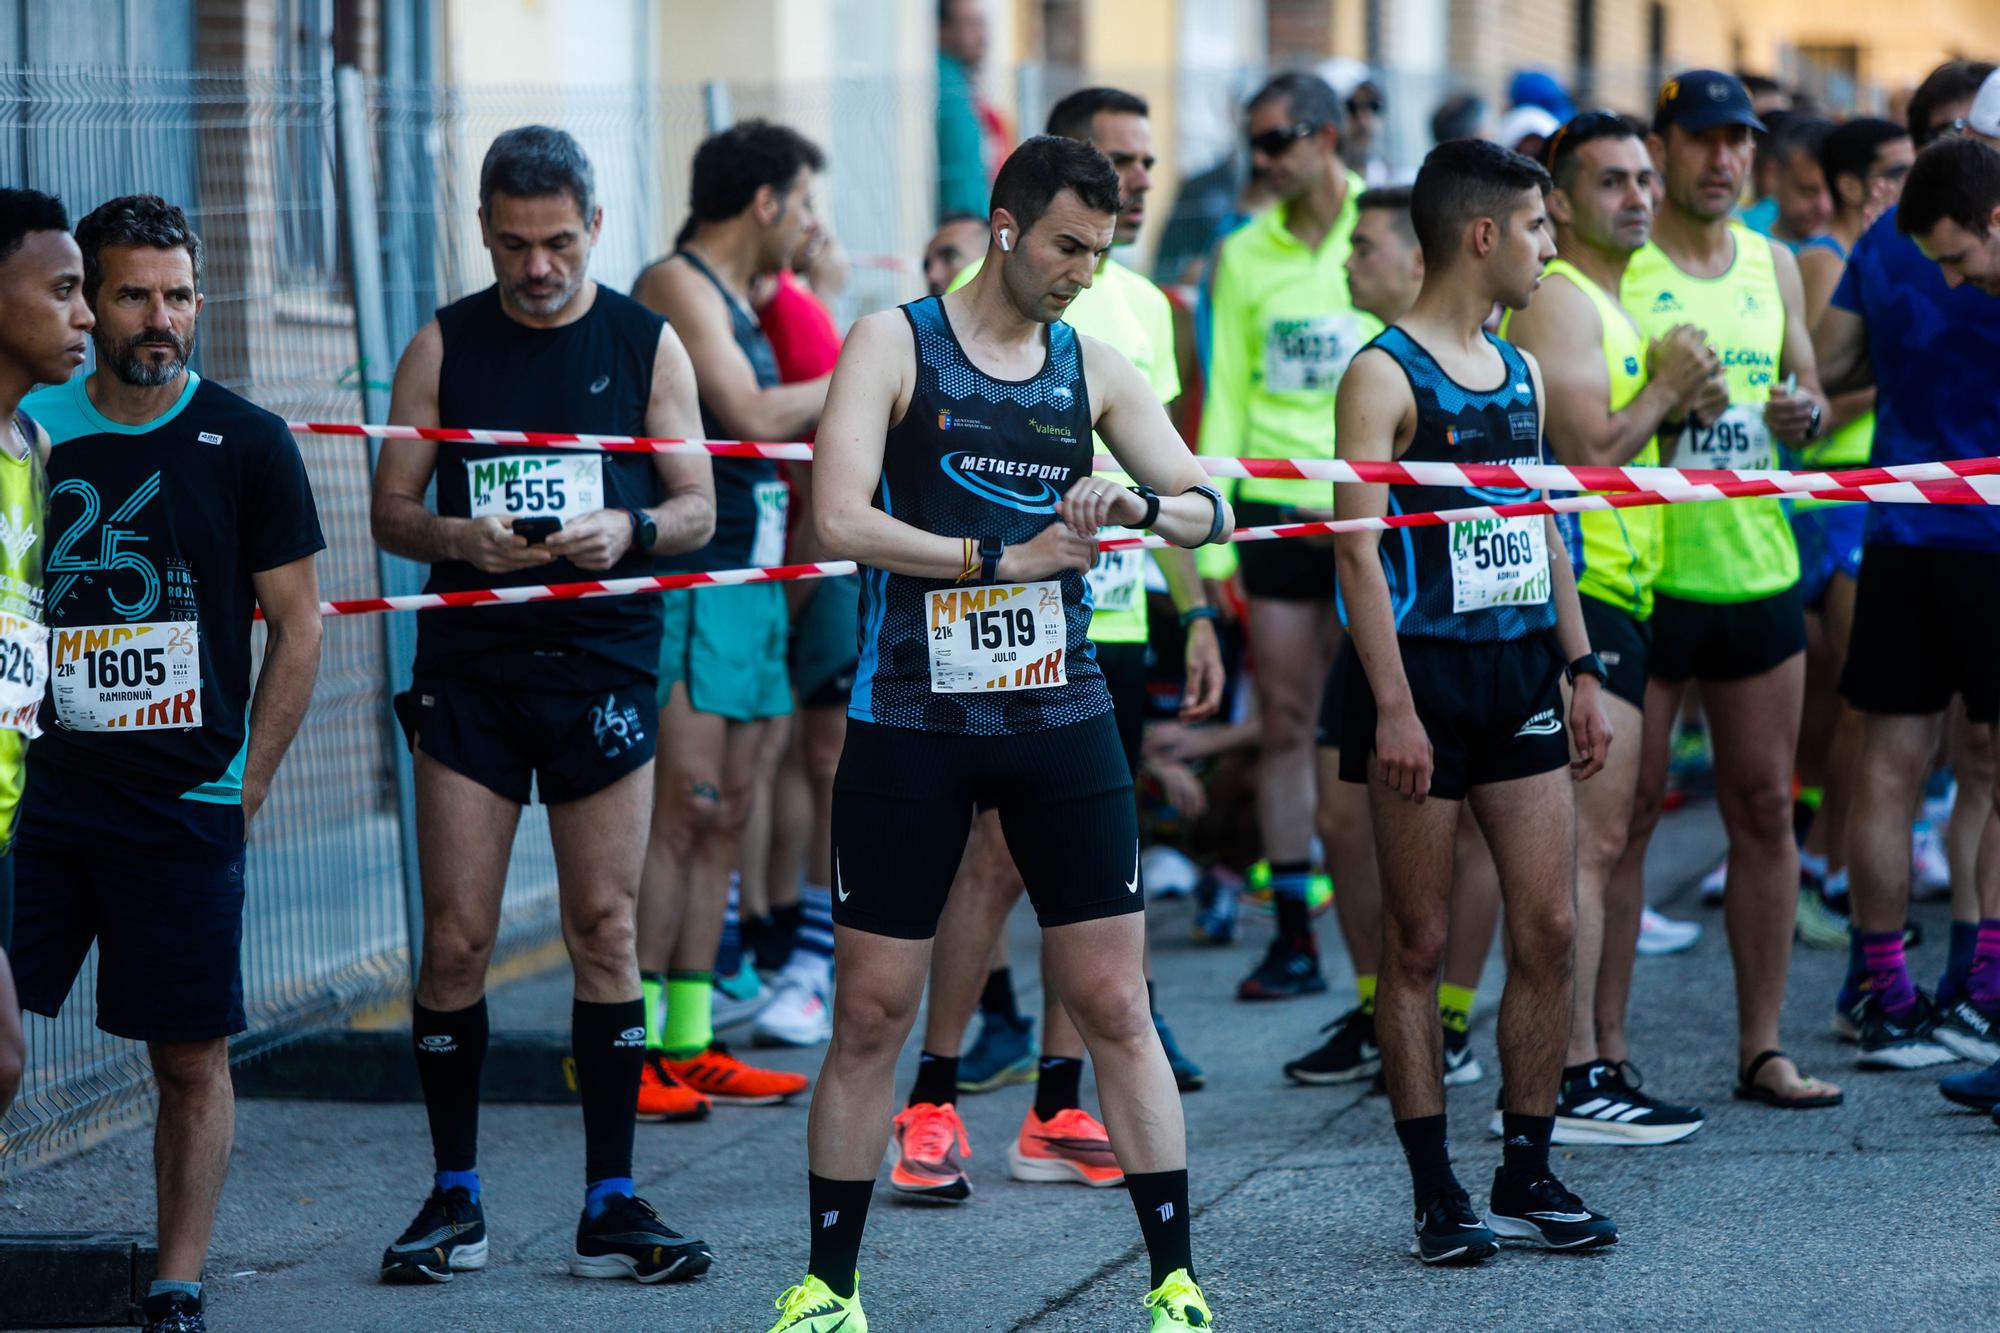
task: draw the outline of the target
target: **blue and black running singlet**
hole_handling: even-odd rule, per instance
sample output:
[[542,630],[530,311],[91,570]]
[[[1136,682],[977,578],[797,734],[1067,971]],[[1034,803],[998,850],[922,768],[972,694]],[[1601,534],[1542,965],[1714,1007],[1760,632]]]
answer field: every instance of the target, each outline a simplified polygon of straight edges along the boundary
[[[1515,641],[1549,629],[1555,622],[1544,518],[1534,516],[1395,530],[1384,534],[1381,550],[1400,636],[1484,643]],[[1504,365],[1503,380],[1493,389],[1472,390],[1460,385],[1405,331],[1392,326],[1370,345],[1391,355],[1409,379],[1418,412],[1417,428],[1402,462],[1522,464],[1542,462],[1540,424],[1533,379],[1524,357],[1512,344],[1488,334]],[[1521,502],[1538,497],[1533,489],[1396,486],[1390,490],[1390,513],[1426,512]]]
[[[955,734],[1006,735],[1054,729],[1107,713],[1112,703],[1088,637],[1091,608],[1083,576],[1075,572],[991,587],[863,569],[860,660],[849,716],[884,725]],[[915,528],[950,537],[996,537],[1011,546],[1025,543],[1055,521],[1057,503],[1092,467],[1091,416],[1078,337],[1065,322],[1051,324],[1042,370],[1024,382],[997,380],[972,365],[951,328],[939,298],[926,298],[902,307],[915,335],[918,380],[905,416],[888,431],[876,507]]]

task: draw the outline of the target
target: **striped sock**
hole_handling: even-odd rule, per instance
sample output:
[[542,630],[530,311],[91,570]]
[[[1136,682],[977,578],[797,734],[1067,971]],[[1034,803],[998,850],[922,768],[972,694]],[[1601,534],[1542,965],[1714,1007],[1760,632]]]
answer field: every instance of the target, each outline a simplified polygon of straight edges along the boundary
[[1940,1008],[1948,1009],[1967,993],[1967,981],[1975,954],[1980,930],[1980,923],[1953,920],[1950,924],[1948,960],[1937,986],[1936,999]]
[[1475,994],[1474,988],[1444,982],[1439,987],[1438,1004],[1441,1021],[1444,1027],[1461,1034],[1469,1029],[1470,1012]]
[[1916,992],[1907,970],[1902,931],[1862,934],[1861,939],[1870,990],[1875,994],[1884,1014],[1893,1021],[1907,1016],[1916,1002]]
[[803,886],[801,904],[802,916],[793,940],[793,947],[786,965],[787,969],[813,969],[822,986],[830,984],[833,964],[834,940],[832,916],[832,890],[826,886],[808,883]]
[[2000,919],[1988,918],[1979,923],[1976,944],[1966,983],[1966,994],[1979,1008],[1989,1011],[2000,1006]]

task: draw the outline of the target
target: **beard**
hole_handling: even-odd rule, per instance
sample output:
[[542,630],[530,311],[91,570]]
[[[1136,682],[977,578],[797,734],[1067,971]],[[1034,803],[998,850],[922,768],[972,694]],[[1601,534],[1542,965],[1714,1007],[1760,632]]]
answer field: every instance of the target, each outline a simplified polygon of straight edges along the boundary
[[523,283],[503,284],[502,289],[507,304],[521,313],[538,316],[551,315],[563,309],[578,293],[584,280],[584,273],[580,270],[562,282],[536,290]]
[[[170,329],[146,329],[121,342],[112,343],[98,330],[93,330],[92,337],[99,363],[108,367],[122,382],[135,387],[159,387],[172,383],[185,372],[194,340],[192,331],[186,341]],[[174,355],[166,361],[155,362],[141,356],[142,350],[152,346],[170,346]]]

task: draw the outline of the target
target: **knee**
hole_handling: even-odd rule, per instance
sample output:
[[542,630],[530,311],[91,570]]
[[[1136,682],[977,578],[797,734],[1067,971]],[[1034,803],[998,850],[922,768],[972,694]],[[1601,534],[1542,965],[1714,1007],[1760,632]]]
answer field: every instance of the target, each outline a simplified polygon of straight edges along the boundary
[[723,813],[723,800],[720,779],[714,775],[674,772],[659,779],[666,784],[659,814],[654,823],[654,841],[677,859],[689,858],[698,844],[716,831]]
[[1573,903],[1566,894],[1561,901],[1509,909],[1509,973],[1530,972],[1541,974],[1566,973],[1572,964],[1577,915]]
[[[493,931],[465,922],[450,918],[426,920],[422,948],[422,970],[429,990],[441,999],[469,994],[476,995],[483,987],[485,974],[495,942]],[[460,1006],[447,1003],[447,1008]]]
[[1135,971],[1130,978],[1093,979],[1075,994],[1065,997],[1063,1005],[1080,1032],[1099,1042],[1134,1043],[1153,1029],[1142,976]]
[[1600,877],[1608,875],[1622,857],[1628,842],[1630,826],[1613,821],[1609,826],[1600,828],[1579,828],[1577,839],[1577,858],[1580,866],[1589,868]]
[[805,764],[808,780],[816,790],[830,790],[836,776],[844,743],[844,730],[828,735],[820,735],[808,730],[804,747]]
[[1383,971],[1393,970],[1407,978],[1434,978],[1441,974],[1448,941],[1448,925],[1444,915],[1440,914],[1433,920],[1418,921],[1399,917],[1393,913],[1385,917],[1383,925]]
[[1762,843],[1790,842],[1793,838],[1793,805],[1790,791],[1785,783],[1766,783],[1736,791],[1725,807],[1732,838],[1739,837]]
[[871,991],[843,976],[841,986],[836,989],[835,1042],[842,1056],[860,1062],[894,1061],[914,1021],[915,1002],[902,1003],[890,996]]
[[226,1039],[202,1042],[155,1042],[151,1049],[151,1060],[156,1082],[163,1098],[189,1098],[212,1090],[219,1084],[227,1087],[229,1080]]
[[573,960],[586,964],[613,968],[630,964],[635,955],[636,928],[635,905],[631,897],[621,897],[613,901],[566,905],[563,910],[563,931]]

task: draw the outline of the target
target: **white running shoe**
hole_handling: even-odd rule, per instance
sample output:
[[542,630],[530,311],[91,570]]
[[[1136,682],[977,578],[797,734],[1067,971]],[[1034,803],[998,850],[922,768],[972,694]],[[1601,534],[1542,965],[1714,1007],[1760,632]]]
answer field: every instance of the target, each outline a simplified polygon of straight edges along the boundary
[[752,1032],[752,1043],[756,1046],[813,1046],[829,1040],[832,1032],[829,997],[831,974],[824,962],[810,962],[795,956],[774,982],[772,999],[759,1015]]
[[1201,875],[1200,867],[1178,849],[1161,843],[1146,848],[1142,856],[1143,883],[1148,900],[1159,900],[1189,896]]
[[1700,923],[1669,918],[1649,908],[1642,910],[1642,916],[1636,951],[1641,956],[1658,956],[1682,952],[1692,947],[1702,935],[1703,927]]
[[1919,901],[1931,901],[1949,897],[1951,876],[1949,861],[1940,827],[1927,820],[1920,820],[1912,828],[1912,878],[1913,896]]
[[1726,857],[1701,879],[1699,890],[1700,897],[1704,906],[1716,907],[1722,903],[1726,887],[1727,869]]

